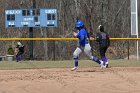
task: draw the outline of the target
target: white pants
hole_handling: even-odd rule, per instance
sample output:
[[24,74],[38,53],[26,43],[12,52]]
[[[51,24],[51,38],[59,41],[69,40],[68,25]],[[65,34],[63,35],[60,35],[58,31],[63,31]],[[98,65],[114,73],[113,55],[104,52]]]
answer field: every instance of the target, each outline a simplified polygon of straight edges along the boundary
[[79,55],[83,50],[85,54],[91,59],[93,59],[92,52],[91,53],[91,48],[90,44],[87,44],[83,47],[77,47],[73,54],[74,59],[75,58],[78,58]]

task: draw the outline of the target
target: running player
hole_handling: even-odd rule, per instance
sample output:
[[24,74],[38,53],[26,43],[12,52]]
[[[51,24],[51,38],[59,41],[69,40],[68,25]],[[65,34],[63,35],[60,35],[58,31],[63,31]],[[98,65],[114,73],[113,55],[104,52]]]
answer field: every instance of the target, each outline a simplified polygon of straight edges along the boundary
[[100,62],[99,59],[94,56],[92,56],[91,47],[87,39],[88,38],[90,38],[88,33],[84,26],[84,22],[81,20],[80,20],[76,22],[75,26],[77,30],[77,32],[73,32],[73,35],[77,38],[79,39],[77,48],[76,49],[73,54],[74,62],[74,68],[73,66],[72,71],[78,69],[78,57],[81,52],[84,51],[87,56],[92,60],[98,63],[98,65],[99,63],[102,69],[104,67],[103,62]]

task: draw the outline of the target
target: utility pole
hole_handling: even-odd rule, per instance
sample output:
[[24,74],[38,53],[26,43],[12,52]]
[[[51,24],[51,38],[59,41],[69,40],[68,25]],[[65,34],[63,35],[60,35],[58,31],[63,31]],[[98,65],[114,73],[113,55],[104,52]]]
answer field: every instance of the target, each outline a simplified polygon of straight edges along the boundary
[[[30,60],[33,60],[33,40],[31,40],[30,43],[29,47],[30,55]],[[33,27],[30,27],[29,30],[29,38],[33,38]],[[32,7],[33,9],[36,8],[36,0],[32,0]]]
[[[138,39],[139,36],[138,29],[138,0],[131,0],[131,35],[136,35]],[[137,60],[139,60],[139,44],[138,40],[136,41],[137,49],[136,47],[137,51]]]

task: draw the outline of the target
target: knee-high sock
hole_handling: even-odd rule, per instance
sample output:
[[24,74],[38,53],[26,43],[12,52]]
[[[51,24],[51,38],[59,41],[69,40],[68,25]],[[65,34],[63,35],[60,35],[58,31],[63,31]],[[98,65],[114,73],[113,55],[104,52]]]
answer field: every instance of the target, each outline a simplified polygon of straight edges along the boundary
[[98,58],[97,59],[94,55],[92,59],[92,60],[99,64],[101,64],[101,63]]
[[74,67],[78,67],[78,58],[74,58]]
[[107,62],[107,57],[105,55],[102,59],[103,62]]
[[18,63],[19,60],[19,56],[17,54],[16,56],[16,60]]

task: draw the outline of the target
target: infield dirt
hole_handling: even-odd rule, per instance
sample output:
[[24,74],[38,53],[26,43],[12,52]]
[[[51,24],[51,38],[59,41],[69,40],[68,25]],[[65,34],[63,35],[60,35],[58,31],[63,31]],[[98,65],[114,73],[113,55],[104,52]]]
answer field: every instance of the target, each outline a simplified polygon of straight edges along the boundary
[[59,68],[39,69],[31,69],[13,70],[0,70],[0,93],[140,93],[140,67],[119,67],[109,68],[103,71],[97,67],[93,67],[95,68],[80,68],[76,71],[71,71],[70,68]]

